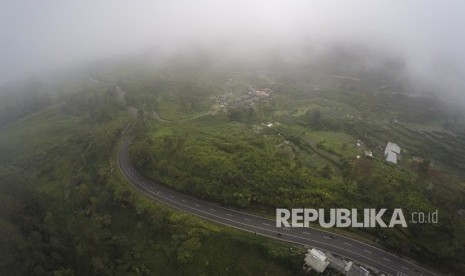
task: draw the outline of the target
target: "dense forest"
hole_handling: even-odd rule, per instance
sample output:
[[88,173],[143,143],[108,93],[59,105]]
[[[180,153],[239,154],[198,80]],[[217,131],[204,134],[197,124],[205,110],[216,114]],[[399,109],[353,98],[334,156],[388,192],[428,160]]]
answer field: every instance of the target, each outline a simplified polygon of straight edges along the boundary
[[0,131],[0,257],[0,274],[5,275],[181,275],[202,274],[217,275],[258,274],[291,275],[299,272],[301,260],[296,254],[302,249],[289,250],[289,246],[212,224],[154,203],[131,189],[120,175],[115,166],[116,153],[123,128],[133,120],[121,97],[115,96],[115,89],[104,85],[87,84],[81,79],[81,87],[75,91],[74,85],[65,93],[53,93],[46,95],[47,102],[38,101],[36,106],[20,109],[35,103],[21,102],[21,96],[14,100],[19,105],[10,107],[21,111],[12,116]]

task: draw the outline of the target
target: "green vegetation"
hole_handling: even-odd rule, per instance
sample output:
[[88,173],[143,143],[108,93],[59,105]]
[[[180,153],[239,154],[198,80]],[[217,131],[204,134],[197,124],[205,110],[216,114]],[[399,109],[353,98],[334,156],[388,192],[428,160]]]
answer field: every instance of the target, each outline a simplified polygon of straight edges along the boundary
[[[187,66],[175,58],[168,67],[126,62],[93,68],[91,75],[75,80],[68,80],[52,87],[44,84],[33,101],[12,89],[1,95],[9,104],[0,106],[0,227],[0,273],[8,275],[30,274],[83,275],[185,275],[189,274],[222,275],[294,275],[300,272],[302,261],[301,248],[289,249],[289,245],[210,223],[154,203],[130,188],[118,173],[115,162],[116,150],[125,126],[134,122],[129,132],[134,138],[129,150],[133,162],[142,173],[179,191],[272,217],[275,207],[338,208],[402,208],[408,219],[412,212],[439,210],[439,223],[431,225],[412,225],[407,228],[385,229],[348,229],[345,234],[361,237],[447,272],[458,274],[465,273],[465,219],[457,213],[465,206],[464,174],[465,154],[464,121],[459,112],[433,99],[409,96],[384,88],[381,92],[373,79],[354,81],[330,77],[330,72],[303,67],[256,73],[218,67],[210,68],[203,63]],[[384,147],[388,141],[396,142],[403,148],[398,166],[384,162]],[[252,95],[258,89],[272,89],[272,94]],[[30,92],[35,85],[30,86],[18,90]]]
[[[447,158],[453,150],[450,144],[463,146],[461,123],[447,129],[436,123],[450,117],[452,112],[433,100],[409,97],[401,94],[372,94],[357,91],[356,87],[349,92],[330,89],[309,91],[306,81],[293,79],[292,83],[287,82],[265,81],[258,76],[254,80],[252,73],[236,74],[224,82],[227,87],[236,87],[227,91],[237,98],[246,93],[247,86],[259,84],[275,90],[271,100],[237,108],[233,106],[210,115],[207,109],[197,111],[200,115],[188,120],[162,120],[158,118],[140,117],[135,130],[136,139],[130,149],[133,162],[145,175],[183,192],[267,215],[273,215],[274,207],[343,208],[402,208],[408,220],[412,212],[439,210],[440,223],[435,225],[413,225],[407,228],[385,229],[348,230],[358,235],[367,236],[392,250],[444,269],[464,269],[465,240],[462,234],[465,229],[465,221],[456,213],[463,205],[465,195],[462,170],[463,158],[453,154],[456,159]],[[384,162],[384,147],[389,140],[402,146],[403,151],[398,166]],[[421,127],[435,125],[438,132],[452,140],[446,142],[432,132],[427,132]],[[205,95],[206,100],[219,95],[215,92]],[[158,111],[159,118],[165,118],[164,112]],[[370,151],[375,158],[365,156]],[[240,85],[245,78],[249,81]]]
[[115,162],[116,152],[124,126],[133,120],[127,112],[123,101],[115,95],[115,91],[103,85],[88,85],[84,83],[80,90],[55,96],[47,106],[41,107],[2,129],[0,136],[0,274],[5,275],[236,275],[293,275],[299,272],[302,259],[298,254],[302,249],[211,223],[154,203],[131,189],[118,173]]

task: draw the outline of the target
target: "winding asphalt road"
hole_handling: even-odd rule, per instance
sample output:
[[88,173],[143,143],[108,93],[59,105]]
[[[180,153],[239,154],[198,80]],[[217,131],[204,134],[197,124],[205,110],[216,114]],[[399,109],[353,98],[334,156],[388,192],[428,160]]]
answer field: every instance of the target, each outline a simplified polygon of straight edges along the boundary
[[430,271],[416,265],[395,255],[378,248],[353,239],[312,228],[277,228],[274,220],[228,208],[187,195],[175,191],[161,184],[148,179],[138,173],[130,162],[128,152],[129,138],[124,138],[118,154],[117,162],[120,170],[129,183],[142,193],[157,201],[200,217],[232,227],[261,235],[288,242],[315,247],[347,258],[364,265],[372,267],[388,275],[398,276],[405,275],[438,275]]

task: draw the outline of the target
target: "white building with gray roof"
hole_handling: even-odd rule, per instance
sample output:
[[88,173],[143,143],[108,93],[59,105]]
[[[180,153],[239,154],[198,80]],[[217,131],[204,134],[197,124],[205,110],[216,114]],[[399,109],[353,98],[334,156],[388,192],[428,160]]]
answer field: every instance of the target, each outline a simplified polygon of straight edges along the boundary
[[400,156],[401,149],[400,148],[397,144],[390,142],[388,142],[386,147],[385,150],[385,155],[386,161],[396,164],[397,164],[397,161]]
[[305,260],[305,265],[318,272],[322,273],[326,268],[329,264],[329,260],[327,256],[324,253],[317,249],[313,248],[314,249],[308,250],[308,251],[304,260]]

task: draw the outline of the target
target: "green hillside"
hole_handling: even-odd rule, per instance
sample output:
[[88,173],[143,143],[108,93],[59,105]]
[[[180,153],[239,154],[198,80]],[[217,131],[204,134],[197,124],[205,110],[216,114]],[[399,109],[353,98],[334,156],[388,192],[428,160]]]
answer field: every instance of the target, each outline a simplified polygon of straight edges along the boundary
[[[21,94],[7,92],[1,95],[12,104],[0,107],[0,114],[10,114],[0,125],[0,206],[1,256],[0,273],[8,275],[192,275],[294,275],[301,272],[302,248],[289,249],[289,245],[216,225],[155,203],[136,192],[123,180],[116,167],[115,158],[123,130],[135,136],[129,150],[133,163],[142,173],[179,191],[266,216],[274,216],[275,208],[402,208],[407,216],[416,211],[439,211],[439,224],[415,225],[407,228],[337,229],[338,233],[365,240],[446,272],[465,273],[465,221],[458,211],[465,208],[464,166],[465,162],[465,119],[460,110],[435,99],[415,96],[379,87],[375,78],[333,76],[328,72],[317,74],[316,68],[280,69],[261,72],[243,72],[234,68],[211,68],[204,65],[185,67],[180,60],[166,67],[127,62],[91,68],[90,73],[56,84],[43,84],[36,105]],[[403,148],[397,165],[384,161],[384,148],[389,140]]]
[[301,258],[295,255],[303,249],[288,250],[291,246],[210,223],[154,203],[130,188],[115,168],[116,150],[119,144],[122,130],[133,119],[127,111],[124,102],[115,97],[113,90],[101,85],[87,85],[83,82],[83,87],[76,91],[59,95],[47,106],[22,117],[15,122],[4,126],[0,133],[0,274],[5,275],[189,275],[193,273],[201,275],[294,275],[300,267]]

